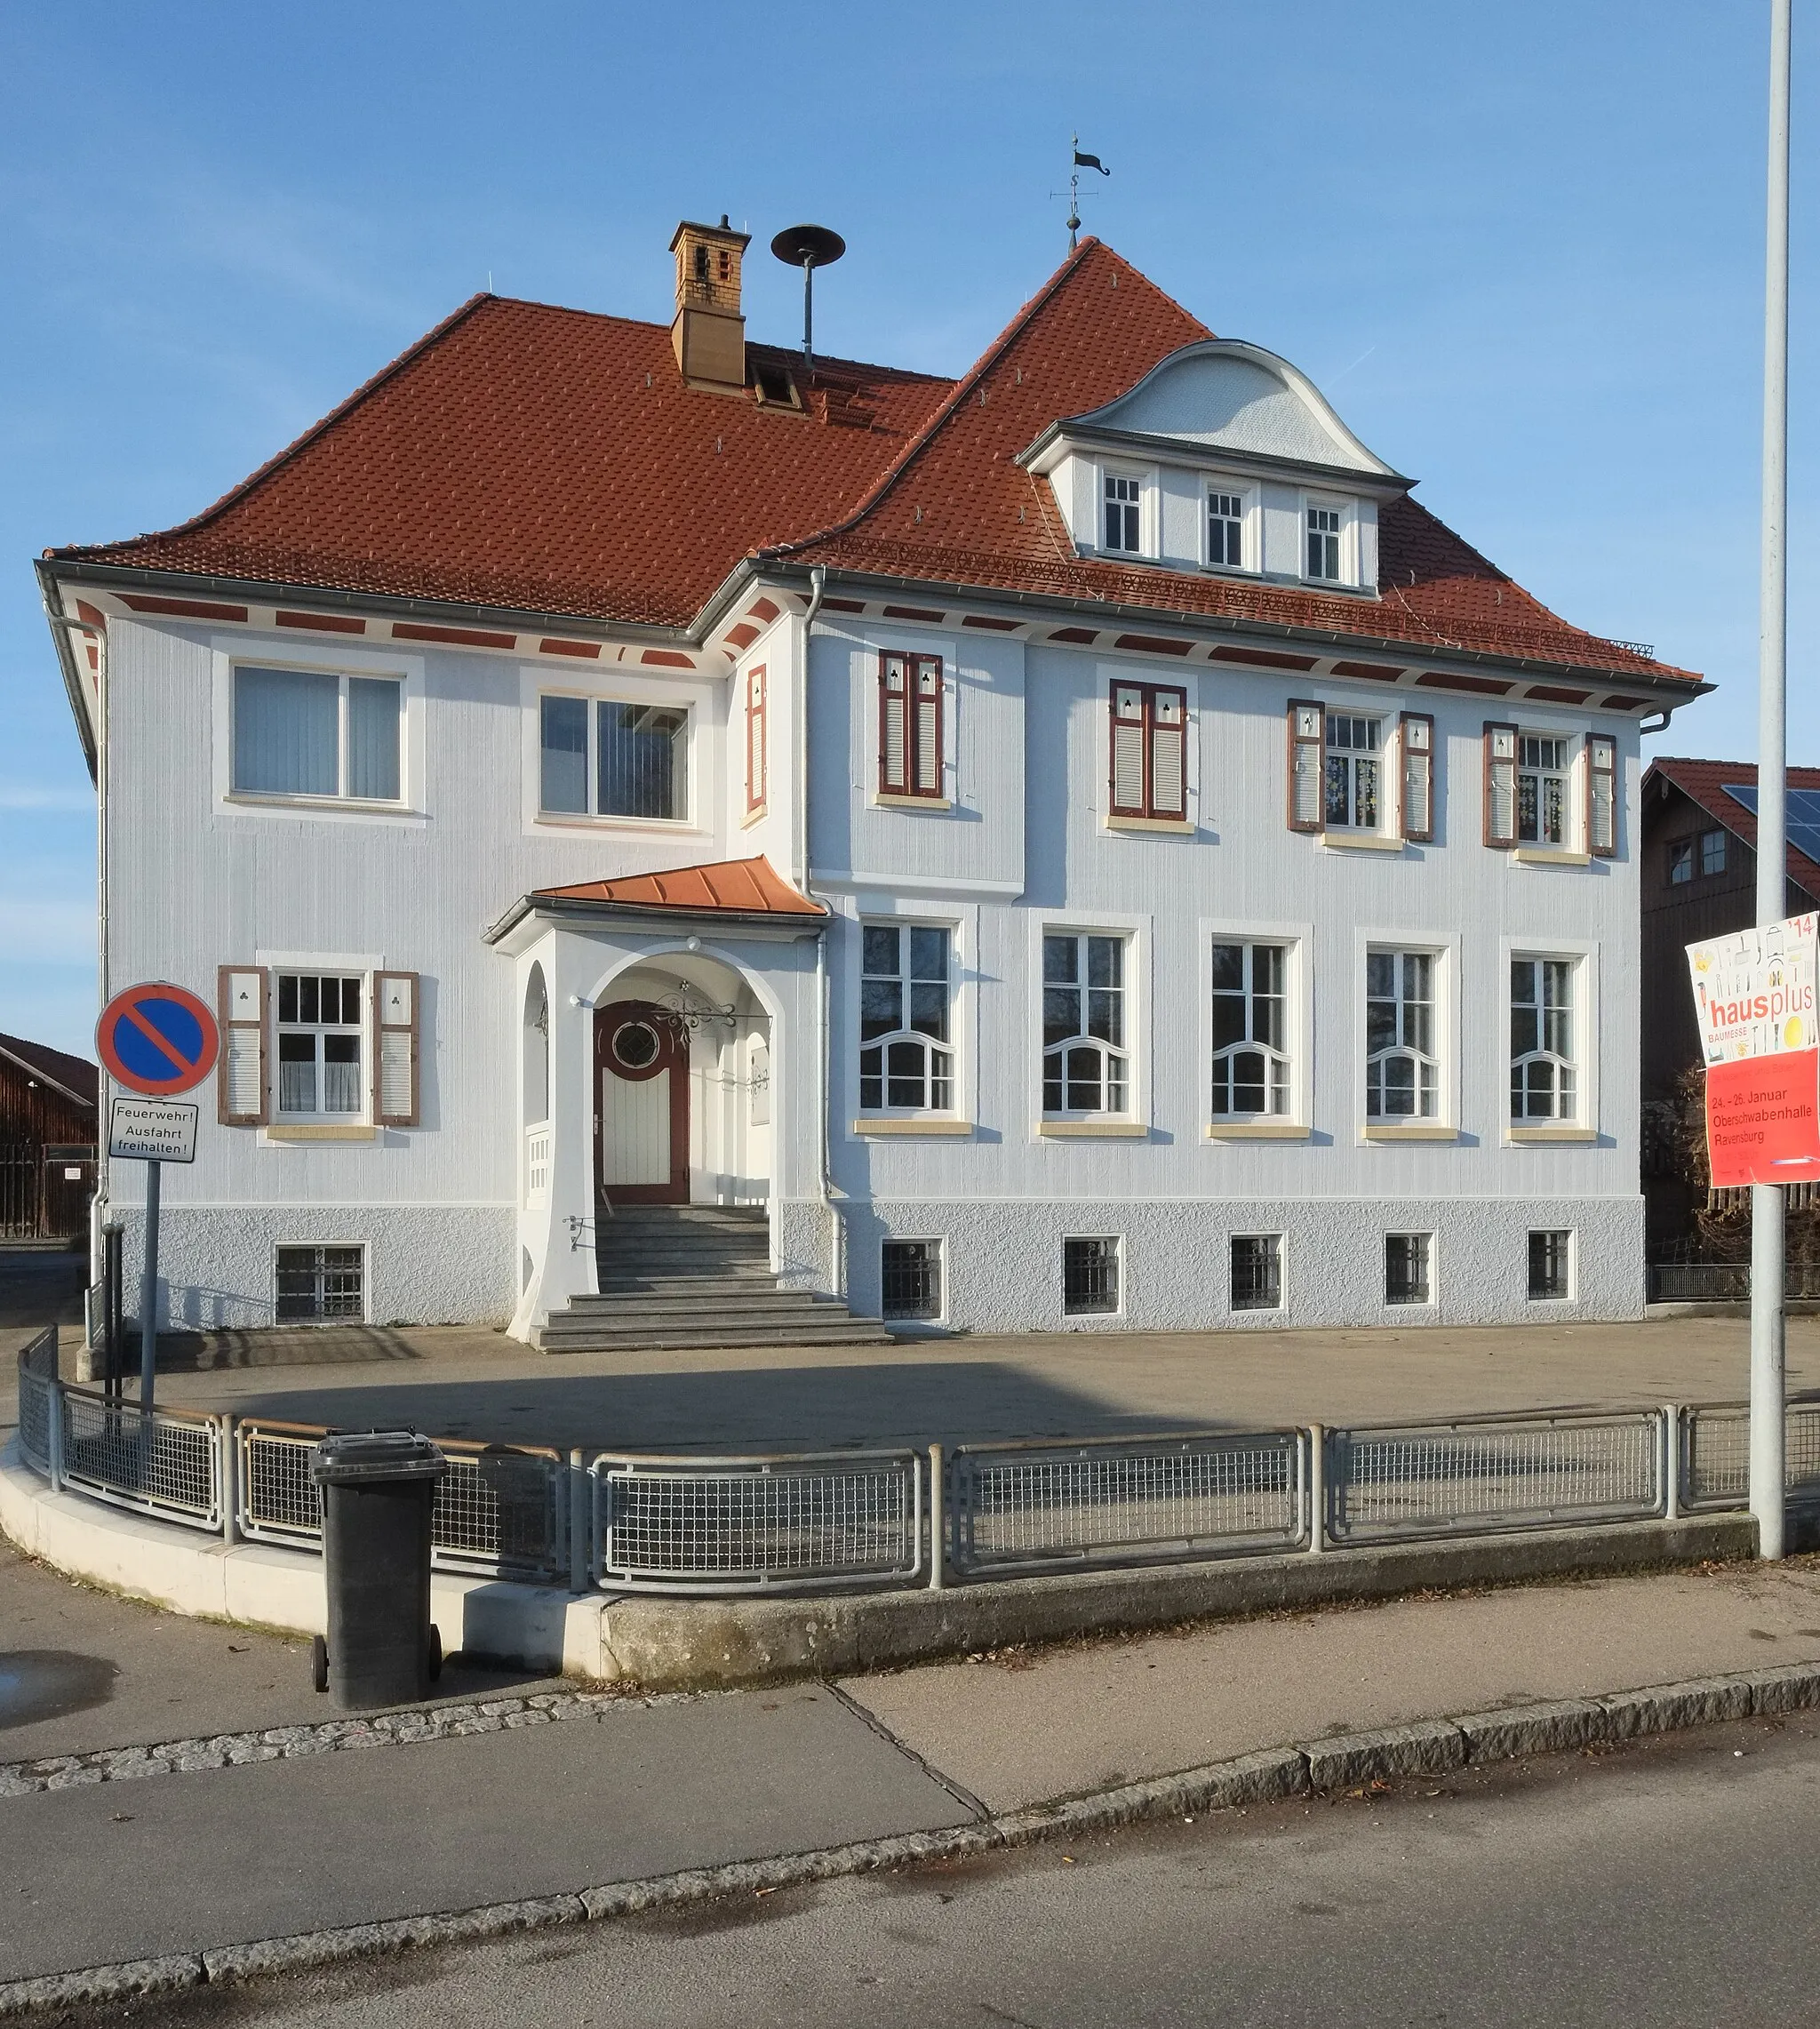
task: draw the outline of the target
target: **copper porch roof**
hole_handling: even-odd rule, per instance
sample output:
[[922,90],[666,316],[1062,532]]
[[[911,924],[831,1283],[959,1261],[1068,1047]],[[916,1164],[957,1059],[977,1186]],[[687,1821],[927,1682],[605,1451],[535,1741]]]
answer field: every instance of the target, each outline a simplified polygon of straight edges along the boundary
[[822,919],[828,914],[824,906],[802,895],[774,870],[763,855],[743,859],[698,865],[663,872],[611,878],[534,891],[527,899],[532,904],[568,901],[700,915],[717,914]]
[[[1561,620],[1411,499],[1392,501],[1380,516],[1380,597],[1350,597],[1078,557],[1046,486],[1015,459],[1052,421],[1100,408],[1209,329],[1106,246],[1085,240],[960,380],[840,361],[819,361],[803,415],[685,387],[665,326],[482,295],[464,306],[302,437],[200,516],[163,533],[48,552],[52,559],[688,628],[742,558],[819,562],[839,570],[1030,595],[1098,601],[1386,641],[1416,654],[1447,649],[1560,662],[1690,688],[1697,677]],[[793,353],[754,346],[754,361],[790,367]]]

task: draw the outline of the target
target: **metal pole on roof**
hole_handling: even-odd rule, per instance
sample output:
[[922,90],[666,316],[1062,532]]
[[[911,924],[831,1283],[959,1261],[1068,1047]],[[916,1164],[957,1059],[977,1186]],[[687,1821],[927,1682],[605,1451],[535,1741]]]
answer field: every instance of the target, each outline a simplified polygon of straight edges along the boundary
[[[1756,903],[1759,925],[1779,922],[1786,916],[1785,818],[1786,476],[1791,0],[1771,0],[1760,630],[1760,721]],[[1749,1492],[1762,1559],[1779,1560],[1785,1552],[1785,1458],[1784,1198],[1781,1186],[1752,1185],[1752,1228]]]

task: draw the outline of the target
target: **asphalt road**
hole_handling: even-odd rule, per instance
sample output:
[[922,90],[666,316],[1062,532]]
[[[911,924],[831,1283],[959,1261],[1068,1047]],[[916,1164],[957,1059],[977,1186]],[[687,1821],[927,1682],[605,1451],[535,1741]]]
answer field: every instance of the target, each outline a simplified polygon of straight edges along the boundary
[[[1782,2028],[1820,2017],[1814,1953],[1820,1817],[1820,1720],[1808,1714],[1783,1724],[1744,1723],[1614,1752],[1404,1784],[1387,1793],[1259,1809],[976,1862],[788,1891],[683,1917],[636,1919],[135,2006],[132,2018],[160,2029],[231,2024],[403,2029],[405,2025],[636,2025],[636,2029],[1130,2029],[1206,2024],[1340,2029],[1494,2025]],[[64,2016],[70,2025],[124,2019],[118,2009]]]

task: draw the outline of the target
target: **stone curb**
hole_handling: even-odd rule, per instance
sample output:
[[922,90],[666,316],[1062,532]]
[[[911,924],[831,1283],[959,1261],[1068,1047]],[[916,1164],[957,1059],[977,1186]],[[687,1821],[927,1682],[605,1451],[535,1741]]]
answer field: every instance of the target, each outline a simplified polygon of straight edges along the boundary
[[739,1862],[553,1896],[324,1930],[0,1984],[0,2019],[93,2001],[129,1999],[393,1954],[404,1950],[668,1909],[930,1861],[953,1859],[1130,1825],[1313,1793],[1327,1794],[1396,1775],[1437,1773],[1743,1718],[1820,1708],[1820,1664],[1796,1664],[1644,1689],[1402,1725],[1246,1754],[1228,1761],[938,1831],[897,1835],[757,1861]]

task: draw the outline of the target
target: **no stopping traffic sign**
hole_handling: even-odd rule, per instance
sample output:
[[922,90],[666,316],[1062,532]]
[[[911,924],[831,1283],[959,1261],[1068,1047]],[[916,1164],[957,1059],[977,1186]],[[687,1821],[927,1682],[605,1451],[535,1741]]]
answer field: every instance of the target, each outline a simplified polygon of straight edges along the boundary
[[95,1033],[100,1058],[115,1080],[131,1090],[149,1096],[164,1096],[188,1090],[204,1081],[213,1069],[219,1051],[219,1028],[213,1013],[196,995],[168,982],[149,982],[132,987],[116,995],[103,1011]]

